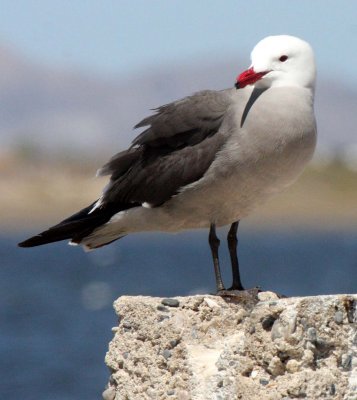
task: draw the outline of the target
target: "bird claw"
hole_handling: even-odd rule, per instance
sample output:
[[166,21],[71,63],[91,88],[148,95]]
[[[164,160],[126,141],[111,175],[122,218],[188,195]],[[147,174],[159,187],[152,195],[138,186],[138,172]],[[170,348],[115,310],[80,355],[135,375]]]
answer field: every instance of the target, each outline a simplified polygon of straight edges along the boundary
[[258,293],[262,291],[260,287],[255,287],[255,288],[239,290],[235,289],[225,289],[217,291],[216,295],[224,298],[226,298],[224,297],[244,300],[245,299],[257,299],[257,297]]

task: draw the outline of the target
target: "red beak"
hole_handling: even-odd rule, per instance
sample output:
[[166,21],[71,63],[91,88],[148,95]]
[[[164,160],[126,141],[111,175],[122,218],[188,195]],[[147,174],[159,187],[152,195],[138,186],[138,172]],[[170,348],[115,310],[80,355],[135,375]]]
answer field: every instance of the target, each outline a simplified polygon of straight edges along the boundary
[[259,80],[270,71],[260,72],[256,73],[253,68],[249,68],[249,69],[245,71],[238,76],[236,80],[235,86],[237,89],[242,88],[246,87],[245,86],[253,84]]

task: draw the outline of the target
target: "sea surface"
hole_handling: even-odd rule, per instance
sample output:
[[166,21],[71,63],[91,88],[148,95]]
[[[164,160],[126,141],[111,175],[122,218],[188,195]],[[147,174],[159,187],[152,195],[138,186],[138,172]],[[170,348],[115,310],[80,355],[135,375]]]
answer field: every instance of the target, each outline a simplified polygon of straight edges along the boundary
[[[206,232],[190,232],[176,235],[150,234],[133,235],[100,250],[87,253],[62,243],[30,249],[22,249],[15,247],[18,240],[26,238],[26,234],[0,238],[0,399],[51,400],[99,400],[110,373],[104,363],[104,357],[113,334],[110,329],[117,324],[117,318],[112,307],[112,302],[121,295],[135,295],[170,296],[214,292],[214,277]],[[291,296],[348,293],[357,293],[357,231],[319,232],[295,231],[291,229],[260,232],[242,230],[239,240],[239,251],[243,283],[247,288],[257,286]],[[221,261],[227,286],[231,283],[227,248],[224,238],[226,231],[221,231]]]

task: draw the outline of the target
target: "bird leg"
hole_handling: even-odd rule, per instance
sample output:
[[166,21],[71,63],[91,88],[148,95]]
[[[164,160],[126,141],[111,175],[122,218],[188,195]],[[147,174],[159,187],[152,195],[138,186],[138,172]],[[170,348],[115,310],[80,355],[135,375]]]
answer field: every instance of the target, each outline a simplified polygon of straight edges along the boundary
[[239,265],[237,253],[237,243],[238,245],[237,233],[239,221],[233,222],[227,236],[228,246],[231,260],[232,274],[233,279],[232,286],[227,290],[244,290],[244,287],[242,286],[239,269]]
[[215,223],[214,225],[213,222],[210,226],[209,239],[209,244],[211,249],[213,260],[215,275],[217,292],[223,291],[225,290],[224,285],[222,279],[219,262],[218,252],[220,241],[216,235]]

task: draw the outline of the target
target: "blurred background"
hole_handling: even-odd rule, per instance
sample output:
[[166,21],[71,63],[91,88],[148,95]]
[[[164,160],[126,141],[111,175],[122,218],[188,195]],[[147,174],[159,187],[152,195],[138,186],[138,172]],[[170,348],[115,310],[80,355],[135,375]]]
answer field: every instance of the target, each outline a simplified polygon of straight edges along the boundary
[[[136,294],[167,296],[214,292],[214,278],[206,232],[188,232],[175,235],[153,234],[133,235],[95,252],[87,253],[62,243],[26,250],[15,247],[17,242],[57,222],[97,198],[106,180],[94,178],[96,170],[114,153],[125,148],[137,134],[131,128],[155,107],[200,90],[231,87],[237,74],[248,67],[250,50],[263,37],[273,34],[292,34],[309,41],[315,50],[318,67],[316,101],[319,141],[315,158],[298,182],[285,193],[275,198],[240,224],[240,261],[245,287],[259,286],[290,296],[356,292],[357,274],[357,78],[356,71],[357,3],[352,1],[304,0],[242,1],[224,0],[168,1],[124,0],[118,1],[0,0],[0,225],[0,394],[5,399],[98,399],[109,375],[103,360],[117,319],[112,308],[112,301],[121,295]],[[222,239],[221,260],[227,285],[230,281],[227,248]],[[224,240],[226,230],[218,232]]]

